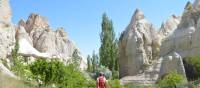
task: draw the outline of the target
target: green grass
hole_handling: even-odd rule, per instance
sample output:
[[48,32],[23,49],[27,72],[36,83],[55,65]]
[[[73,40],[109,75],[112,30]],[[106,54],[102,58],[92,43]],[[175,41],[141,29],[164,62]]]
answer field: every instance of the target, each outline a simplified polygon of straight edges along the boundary
[[34,88],[32,87],[28,84],[26,84],[23,80],[12,78],[8,76],[1,73],[0,74],[0,88]]

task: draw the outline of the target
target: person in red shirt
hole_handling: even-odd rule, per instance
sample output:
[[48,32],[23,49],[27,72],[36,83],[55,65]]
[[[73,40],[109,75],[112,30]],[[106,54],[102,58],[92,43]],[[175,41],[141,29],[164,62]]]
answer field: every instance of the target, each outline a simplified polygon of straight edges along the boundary
[[99,76],[96,81],[96,88],[108,88],[108,84],[107,86],[108,83],[103,72],[100,72]]

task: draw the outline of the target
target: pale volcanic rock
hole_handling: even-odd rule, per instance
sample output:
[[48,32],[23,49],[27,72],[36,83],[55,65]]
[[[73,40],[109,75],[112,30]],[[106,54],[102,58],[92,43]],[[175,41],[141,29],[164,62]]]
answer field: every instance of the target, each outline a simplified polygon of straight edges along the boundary
[[167,37],[168,36],[174,32],[174,31],[178,26],[180,22],[180,17],[178,17],[174,15],[172,15],[166,22],[162,23],[161,27],[159,31],[159,33],[162,37],[163,38]]
[[11,21],[12,14],[9,2],[9,0],[0,0],[0,23],[10,23]]
[[152,24],[147,21],[144,17],[143,13],[137,9],[134,14],[130,23],[122,34],[120,38],[119,47],[119,52],[120,57],[119,61],[120,67],[120,77],[126,76],[128,75],[130,76],[138,74],[143,69],[144,65],[148,65],[151,61],[157,57],[159,51],[160,50],[156,48],[159,48],[160,44],[159,41],[161,40],[155,35],[157,35],[157,31],[156,33],[155,29]]

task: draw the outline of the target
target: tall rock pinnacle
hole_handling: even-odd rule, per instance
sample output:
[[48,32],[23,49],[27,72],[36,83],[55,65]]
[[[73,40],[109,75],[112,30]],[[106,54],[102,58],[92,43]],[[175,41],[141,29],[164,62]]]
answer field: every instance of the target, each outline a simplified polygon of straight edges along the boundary
[[139,10],[137,9],[132,17],[131,22],[126,28],[123,32],[120,37],[119,44],[119,68],[120,78],[127,76],[132,76],[136,75],[140,73],[144,65],[149,65],[153,59],[157,58],[158,57],[159,49],[159,41],[160,41],[159,37],[158,37],[154,35],[158,35],[157,32],[151,23],[146,20],[143,13]]
[[143,13],[143,12],[138,9],[136,9],[133,16],[132,15],[131,23],[129,24],[134,24],[135,22],[136,21],[144,19],[145,17]]
[[136,10],[133,16],[134,16],[134,19],[137,20],[144,19],[144,15],[143,12],[138,9],[136,9]]
[[5,22],[3,23],[7,23],[11,22],[11,20],[12,14],[9,2],[9,0],[0,0],[0,23]]

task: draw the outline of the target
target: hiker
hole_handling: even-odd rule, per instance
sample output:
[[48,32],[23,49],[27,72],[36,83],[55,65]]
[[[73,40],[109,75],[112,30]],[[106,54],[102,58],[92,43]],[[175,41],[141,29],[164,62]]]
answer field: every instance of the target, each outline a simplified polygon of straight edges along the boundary
[[106,79],[104,73],[100,72],[99,76],[96,81],[96,88],[108,88],[107,85],[108,87],[107,83],[108,84]]

